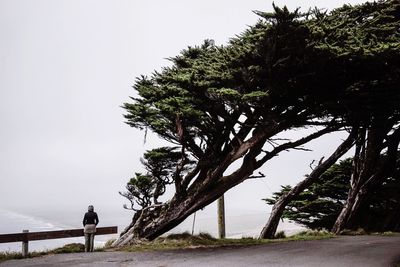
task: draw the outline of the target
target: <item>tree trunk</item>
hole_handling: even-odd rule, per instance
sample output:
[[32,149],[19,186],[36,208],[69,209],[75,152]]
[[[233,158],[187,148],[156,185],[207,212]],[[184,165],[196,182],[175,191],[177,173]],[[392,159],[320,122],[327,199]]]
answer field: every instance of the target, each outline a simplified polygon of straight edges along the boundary
[[[360,206],[365,197],[368,193],[369,189],[380,182],[386,177],[394,172],[395,164],[396,164],[397,152],[400,140],[400,129],[396,129],[391,135],[386,137],[387,141],[387,149],[386,157],[380,154],[383,148],[378,144],[383,142],[383,138],[375,143],[369,142],[367,149],[365,158],[363,159],[362,170],[356,180],[352,181],[350,190],[346,202],[333,227],[331,231],[336,234],[338,234],[353,223],[356,217]],[[378,157],[375,156],[378,152]],[[380,136],[381,132],[378,133]]]
[[134,216],[133,216],[130,224],[121,232],[120,236],[124,235],[125,233],[129,231],[129,229],[133,227],[138,219],[140,218],[142,211],[143,210],[139,210],[135,212]]
[[286,194],[280,197],[274,205],[271,214],[267,223],[261,231],[260,238],[274,238],[280,219],[284,211],[286,206],[302,192],[312,184],[330,167],[342,156],[353,146],[355,138],[357,134],[357,129],[353,129],[348,137],[333,153],[328,159],[318,165],[312,172],[308,177],[299,183],[294,187]]

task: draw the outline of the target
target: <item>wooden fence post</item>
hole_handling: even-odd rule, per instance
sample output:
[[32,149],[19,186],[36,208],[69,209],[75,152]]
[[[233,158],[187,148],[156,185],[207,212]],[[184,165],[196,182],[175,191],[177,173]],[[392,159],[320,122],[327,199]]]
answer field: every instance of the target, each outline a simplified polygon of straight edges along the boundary
[[[22,255],[23,257],[27,257],[29,253],[28,244],[28,238],[26,238],[22,243]],[[30,230],[24,230],[21,232],[26,233],[30,232],[28,231]]]

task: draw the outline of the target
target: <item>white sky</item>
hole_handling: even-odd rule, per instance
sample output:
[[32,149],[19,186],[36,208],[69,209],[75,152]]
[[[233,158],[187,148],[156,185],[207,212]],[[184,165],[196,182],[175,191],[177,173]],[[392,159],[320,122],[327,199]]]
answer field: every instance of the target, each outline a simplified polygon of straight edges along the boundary
[[[146,1],[108,0],[0,0],[0,204],[0,208],[26,210],[42,210],[58,208],[84,210],[89,203],[104,209],[121,209],[124,199],[118,195],[134,172],[141,169],[139,159],[144,151],[157,145],[157,140],[153,135],[143,145],[143,133],[124,124],[122,103],[127,102],[134,93],[132,86],[136,76],[147,74],[168,64],[165,58],[176,55],[189,45],[200,44],[206,38],[214,39],[217,44],[224,44],[232,37],[256,22],[258,18],[251,10],[272,10],[272,1],[268,0],[191,0],[150,0]],[[231,210],[266,210],[266,205],[260,200],[278,189],[280,184],[294,184],[310,170],[308,166],[312,159],[317,159],[331,151],[340,140],[332,135],[309,146],[315,148],[315,152],[298,152],[286,154],[263,167],[262,171],[268,175],[267,179],[246,182],[227,194],[227,208]],[[304,11],[311,6],[330,8],[347,3],[358,3],[366,1],[316,1],[280,1],[274,3],[279,6],[286,4],[292,10],[300,5]]]

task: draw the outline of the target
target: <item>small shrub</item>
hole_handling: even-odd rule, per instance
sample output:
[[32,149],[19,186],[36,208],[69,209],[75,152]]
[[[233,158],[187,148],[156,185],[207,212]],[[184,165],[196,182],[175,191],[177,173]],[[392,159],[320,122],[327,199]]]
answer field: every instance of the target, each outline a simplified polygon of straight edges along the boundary
[[165,239],[170,240],[178,240],[185,239],[189,239],[193,236],[188,232],[182,232],[184,233],[169,234],[169,235],[165,237]]
[[309,230],[305,230],[307,231],[302,231],[294,236],[324,236],[332,234],[327,231],[319,231]]
[[366,235],[368,234],[363,228],[359,228],[356,230],[352,230],[346,229],[344,230],[339,234],[344,235],[353,235],[351,236],[360,235]]
[[241,240],[253,240],[256,239],[252,236],[242,236]]
[[302,231],[290,237],[289,238],[289,239],[294,240],[311,240],[315,239],[315,240],[319,239],[330,238],[335,237],[335,235],[327,231],[320,231],[308,230],[306,231]]
[[284,231],[280,231],[276,233],[274,237],[276,239],[281,239],[286,238],[286,235]]
[[199,238],[209,240],[214,240],[216,239],[212,236],[211,235],[211,234],[204,232],[200,232],[198,236]]
[[384,236],[390,236],[395,235],[395,233],[391,231],[386,231],[381,234]]

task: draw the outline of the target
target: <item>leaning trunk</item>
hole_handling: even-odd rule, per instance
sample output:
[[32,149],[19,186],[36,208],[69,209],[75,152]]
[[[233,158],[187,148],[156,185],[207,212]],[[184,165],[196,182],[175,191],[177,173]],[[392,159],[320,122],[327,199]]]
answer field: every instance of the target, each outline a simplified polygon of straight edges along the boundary
[[302,192],[311,185],[330,167],[342,156],[352,147],[356,136],[357,129],[353,129],[348,137],[335,151],[328,159],[318,165],[308,177],[299,183],[294,187],[286,194],[280,197],[274,205],[272,209],[271,214],[267,223],[262,230],[259,238],[274,238],[281,216],[282,216],[286,206]]
[[336,220],[334,225],[331,231],[332,232],[336,234],[339,234],[344,228],[350,215],[351,211],[353,208],[354,204],[356,201],[357,194],[357,190],[355,188],[351,188],[349,192],[348,197],[339,215]]
[[[352,178],[351,187],[346,202],[333,227],[331,231],[337,234],[353,224],[359,209],[365,197],[373,186],[377,185],[383,181],[383,179],[394,172],[400,139],[400,128],[398,128],[390,135],[386,137],[387,141],[387,151],[386,156],[379,154],[384,147],[380,147],[379,142],[373,142],[369,141],[366,156],[363,163],[362,162],[363,168],[359,175],[355,175],[356,181]],[[380,136],[381,138],[377,140],[383,143],[384,138]],[[382,134],[382,132],[378,132],[378,134]]]
[[140,217],[137,220],[131,227],[114,242],[113,246],[122,246],[131,244],[138,240],[143,239],[152,240],[172,229],[181,223],[190,215],[196,211],[208,205],[216,200],[231,188],[244,181],[252,172],[251,166],[248,170],[236,173],[235,176],[230,178],[236,182],[232,183],[225,179],[220,180],[216,183],[210,184],[206,189],[199,187],[199,190],[194,193],[192,192],[184,197],[179,198],[175,197],[168,202],[161,205],[153,206],[143,210]]
[[277,228],[279,224],[279,221],[283,214],[286,205],[290,202],[291,198],[288,193],[287,195],[282,196],[274,205],[267,223],[263,228],[260,234],[260,239],[271,239],[275,237],[275,235]]

